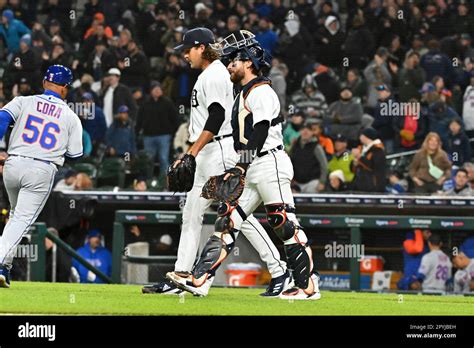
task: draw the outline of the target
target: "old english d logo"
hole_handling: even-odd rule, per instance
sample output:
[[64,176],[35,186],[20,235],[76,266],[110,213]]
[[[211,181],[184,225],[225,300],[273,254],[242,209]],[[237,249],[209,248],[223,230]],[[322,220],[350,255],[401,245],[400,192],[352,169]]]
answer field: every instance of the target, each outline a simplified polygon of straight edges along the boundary
[[191,99],[191,106],[193,107],[195,107],[199,106],[197,99],[197,90],[195,89],[193,89]]
[[247,145],[248,141],[249,140],[245,138],[245,120],[250,114],[250,113],[245,107],[245,101],[243,97],[243,93],[240,93],[240,97],[239,104],[240,110],[238,114],[239,130],[239,140],[242,144]]

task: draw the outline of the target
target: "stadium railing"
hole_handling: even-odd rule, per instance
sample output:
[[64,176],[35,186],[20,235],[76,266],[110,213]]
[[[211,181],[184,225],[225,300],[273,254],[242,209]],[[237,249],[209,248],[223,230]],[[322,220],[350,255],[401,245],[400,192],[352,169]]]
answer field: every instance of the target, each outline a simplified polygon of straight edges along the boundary
[[[424,228],[448,232],[452,229],[470,231],[474,230],[474,218],[468,217],[438,216],[387,216],[365,215],[337,215],[299,214],[298,217],[303,227],[330,228],[350,229],[350,245],[360,245],[363,229],[396,230],[412,230],[416,228]],[[115,213],[112,256],[113,260],[112,269],[112,282],[121,283],[122,264],[124,260],[133,261],[124,254],[125,248],[124,241],[126,224],[140,225],[173,224],[181,225],[182,211],[171,211],[157,210],[153,211],[137,210],[120,210]],[[360,290],[360,272],[359,261],[357,257],[352,257],[350,261],[350,290]],[[216,218],[216,213],[209,213],[204,215],[204,224],[213,224]],[[266,219],[265,214],[254,214],[258,220]]]

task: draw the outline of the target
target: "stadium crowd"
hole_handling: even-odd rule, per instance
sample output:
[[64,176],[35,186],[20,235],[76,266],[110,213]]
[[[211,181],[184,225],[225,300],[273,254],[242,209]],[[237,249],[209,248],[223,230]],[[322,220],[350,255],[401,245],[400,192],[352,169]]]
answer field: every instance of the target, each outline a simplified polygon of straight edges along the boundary
[[[44,0],[38,1],[1,0],[0,5],[1,107],[15,96],[41,93],[42,75],[49,64],[61,64],[72,67],[75,81],[67,99],[75,107],[84,127],[85,159],[61,171],[56,189],[131,188],[138,190],[164,190],[164,176],[171,159],[188,150],[187,118],[192,87],[199,74],[173,48],[189,28],[203,26],[213,30],[218,39],[240,29],[250,30],[274,58],[268,74],[278,95],[285,118],[284,142],[295,168],[294,191],[308,193],[341,191],[472,195],[474,184],[474,169],[469,138],[474,136],[474,17],[470,14],[474,3],[464,0],[378,0],[252,1],[218,0],[197,2],[140,0],[130,1],[71,1]],[[410,156],[392,156],[409,151]]]

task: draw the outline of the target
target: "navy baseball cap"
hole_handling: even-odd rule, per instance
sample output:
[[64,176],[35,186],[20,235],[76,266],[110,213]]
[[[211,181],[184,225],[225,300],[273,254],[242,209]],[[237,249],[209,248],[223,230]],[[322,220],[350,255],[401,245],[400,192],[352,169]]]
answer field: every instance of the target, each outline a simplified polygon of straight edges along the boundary
[[214,35],[212,31],[206,28],[202,27],[198,27],[187,31],[183,36],[183,40],[178,46],[174,47],[174,50],[180,50],[190,48],[201,44],[208,45],[215,42]]
[[96,229],[91,230],[88,234],[87,237],[87,238],[98,237],[100,237],[102,235],[100,230]]
[[118,113],[127,113],[129,110],[129,108],[125,105],[121,105],[118,109]]

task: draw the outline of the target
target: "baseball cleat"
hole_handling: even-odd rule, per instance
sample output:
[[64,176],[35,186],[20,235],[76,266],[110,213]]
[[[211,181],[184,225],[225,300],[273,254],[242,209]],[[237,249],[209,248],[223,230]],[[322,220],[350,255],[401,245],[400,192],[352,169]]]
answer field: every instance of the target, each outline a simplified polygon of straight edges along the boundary
[[319,290],[319,283],[320,277],[316,274],[312,274],[309,281],[312,282],[313,291],[308,294],[307,290],[296,287],[291,288],[282,292],[279,296],[280,299],[291,300],[318,300],[321,298],[321,294]]
[[284,273],[284,274],[278,277],[274,278],[271,279],[270,283],[265,292],[261,293],[260,296],[272,298],[274,298],[278,297],[281,293],[289,288],[291,283],[292,283],[292,278],[288,270]]
[[190,274],[186,274],[175,272],[168,272],[165,277],[170,280],[173,284],[177,286],[178,288],[191,293],[195,296],[203,297],[208,295],[208,293],[213,281],[213,277],[208,278],[200,287],[196,286],[193,282],[193,276]]
[[10,271],[3,267],[0,267],[0,287],[6,288],[10,288]]
[[178,288],[178,287],[168,280],[166,280],[156,284],[145,285],[142,289],[142,293],[145,294],[152,294],[173,295],[178,295],[178,296],[185,293],[184,291]]

